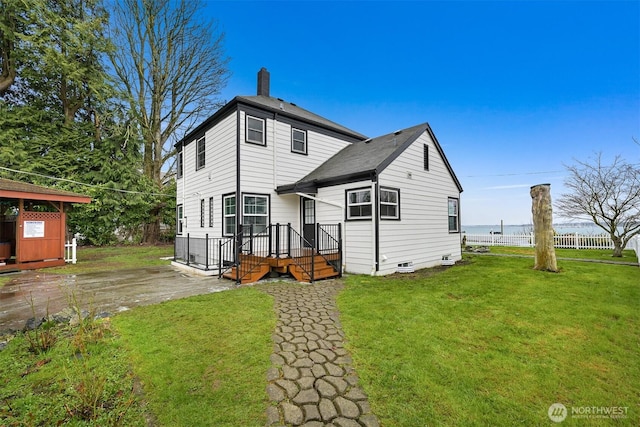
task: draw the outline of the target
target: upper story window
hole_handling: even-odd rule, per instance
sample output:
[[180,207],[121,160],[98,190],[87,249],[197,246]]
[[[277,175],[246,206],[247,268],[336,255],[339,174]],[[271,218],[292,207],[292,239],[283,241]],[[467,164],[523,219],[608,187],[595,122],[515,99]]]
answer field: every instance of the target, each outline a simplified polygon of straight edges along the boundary
[[380,189],[380,219],[400,219],[399,198],[399,190],[393,189]]
[[449,232],[459,232],[459,200],[454,198],[448,198],[448,228]]
[[292,137],[291,146],[291,151],[297,153],[303,154],[307,154],[307,135],[306,131],[301,130],[292,128],[291,139]]
[[252,143],[262,145],[266,145],[265,136],[265,120],[257,118],[251,116],[247,116],[246,121],[246,141]]
[[198,140],[197,139],[196,148],[196,171],[205,167],[205,138],[203,137]]
[[370,219],[372,216],[372,210],[371,189],[359,189],[357,190],[351,190],[347,191],[347,220],[356,219]]
[[180,151],[177,153],[176,168],[177,178],[182,178],[183,174],[183,153],[184,152]]
[[426,144],[424,144],[423,151],[423,156],[424,170],[427,171],[429,170],[429,146]]

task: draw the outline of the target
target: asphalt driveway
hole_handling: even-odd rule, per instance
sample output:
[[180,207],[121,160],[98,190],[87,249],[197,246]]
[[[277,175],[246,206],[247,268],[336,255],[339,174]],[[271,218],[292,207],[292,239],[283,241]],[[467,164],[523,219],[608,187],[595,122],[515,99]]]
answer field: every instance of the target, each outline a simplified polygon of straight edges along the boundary
[[172,266],[158,266],[148,268],[73,275],[50,274],[43,270],[35,272],[29,271],[11,274],[12,280],[0,289],[0,332],[15,331],[23,329],[27,320],[33,317],[43,317],[57,313],[70,306],[78,306],[82,309],[97,313],[107,312],[112,314],[130,309],[136,306],[154,304],[170,300],[231,289],[234,285],[232,281],[220,280],[214,277],[192,276]]

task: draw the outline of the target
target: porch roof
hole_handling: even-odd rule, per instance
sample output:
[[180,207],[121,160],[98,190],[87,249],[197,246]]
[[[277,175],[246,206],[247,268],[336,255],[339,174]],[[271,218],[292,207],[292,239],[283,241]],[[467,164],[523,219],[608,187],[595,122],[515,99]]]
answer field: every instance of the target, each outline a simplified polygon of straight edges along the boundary
[[79,203],[90,203],[92,199],[88,196],[62,190],[6,179],[0,177],[0,198],[39,200],[43,200],[60,202]]
[[298,182],[279,186],[276,191],[280,194],[300,192],[314,193],[317,188],[368,179],[372,179],[380,173],[408,147],[425,132],[429,134],[445,163],[452,177],[461,192],[462,188],[428,123],[425,123],[377,137],[354,143],[347,146]]

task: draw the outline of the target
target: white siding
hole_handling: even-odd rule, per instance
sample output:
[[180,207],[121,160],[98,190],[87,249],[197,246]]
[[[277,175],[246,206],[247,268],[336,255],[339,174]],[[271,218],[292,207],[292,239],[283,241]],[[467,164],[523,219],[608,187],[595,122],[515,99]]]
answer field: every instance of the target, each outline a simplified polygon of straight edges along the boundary
[[[379,274],[388,274],[396,271],[398,263],[413,262],[416,269],[440,265],[443,255],[452,255],[453,259],[461,260],[460,234],[448,232],[448,197],[459,198],[459,192],[444,162],[426,131],[379,175],[379,186],[400,189],[400,212],[401,220],[380,220],[380,259]],[[424,171],[423,154],[424,143],[429,146],[429,171]]]
[[343,247],[343,259],[344,269],[346,273],[372,274],[375,268],[374,257],[373,224],[372,220],[354,221],[345,221],[345,213],[344,206],[346,202],[346,190],[371,186],[371,180],[352,183],[322,188],[318,190],[318,198],[342,205],[343,209],[328,203],[316,202],[317,222],[327,224],[342,223]]
[[241,189],[243,193],[269,194],[271,203],[270,209],[271,213],[270,223],[290,223],[300,232],[300,206],[299,197],[294,195],[277,195],[275,190],[278,185],[291,184],[301,179],[345,146],[347,142],[309,130],[307,132],[307,155],[291,152],[291,125],[271,119],[265,119],[266,137],[266,146],[262,146],[245,142],[245,117],[252,114],[240,111],[240,145],[241,159],[240,163]]
[[[236,113],[235,111],[205,132],[205,167],[196,171],[196,141],[190,141],[183,149],[183,177],[177,180],[177,204],[184,205],[184,214],[187,218],[186,226],[183,230],[183,235],[190,233],[190,237],[203,237],[208,233],[210,237],[220,237],[222,229],[222,194],[235,192],[236,155]],[[200,199],[205,199],[205,228],[200,227]],[[209,227],[209,197],[213,197],[214,217],[213,227]]]
[[[281,185],[294,183],[307,175],[343,148],[350,143],[312,130],[307,130],[307,155],[291,152],[291,131],[292,127],[289,123],[278,122],[276,128],[276,134],[277,142],[275,180],[276,186]],[[304,130],[304,126],[294,127]]]

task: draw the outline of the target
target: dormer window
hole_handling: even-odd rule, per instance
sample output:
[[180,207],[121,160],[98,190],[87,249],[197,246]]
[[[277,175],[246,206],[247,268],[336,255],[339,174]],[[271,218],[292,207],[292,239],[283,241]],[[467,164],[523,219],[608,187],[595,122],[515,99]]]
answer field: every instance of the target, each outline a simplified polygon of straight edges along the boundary
[[262,145],[266,145],[265,138],[265,120],[249,116],[247,116],[246,123],[246,142]]
[[299,129],[292,128],[291,139],[292,137],[291,146],[291,151],[295,153],[307,154],[307,132]]

